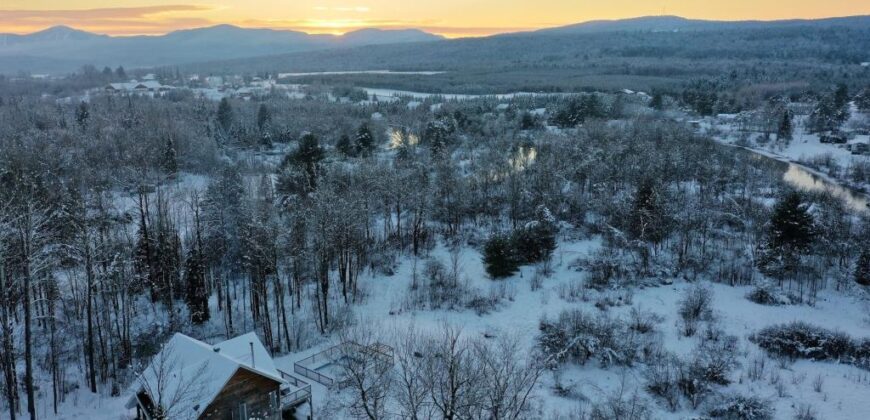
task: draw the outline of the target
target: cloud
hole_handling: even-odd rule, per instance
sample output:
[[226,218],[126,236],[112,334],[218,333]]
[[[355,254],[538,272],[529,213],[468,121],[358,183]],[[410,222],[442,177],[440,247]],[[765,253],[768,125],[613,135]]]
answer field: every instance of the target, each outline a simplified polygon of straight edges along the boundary
[[378,19],[272,19],[268,20],[250,19],[238,23],[242,26],[249,27],[263,27],[275,29],[292,30],[313,33],[327,33],[338,34],[365,28],[396,29],[417,29],[449,37],[464,37],[485,36],[500,33],[524,31],[535,29],[530,27],[521,27],[453,26],[445,25],[438,21],[426,20],[411,21]]
[[194,5],[166,5],[164,6],[125,7],[86,9],[34,10],[0,10],[0,27],[12,32],[24,33],[31,32],[55,25],[66,25],[86,30],[114,34],[156,34],[187,27],[208,25],[214,23],[207,19],[193,15],[213,10],[212,6]]

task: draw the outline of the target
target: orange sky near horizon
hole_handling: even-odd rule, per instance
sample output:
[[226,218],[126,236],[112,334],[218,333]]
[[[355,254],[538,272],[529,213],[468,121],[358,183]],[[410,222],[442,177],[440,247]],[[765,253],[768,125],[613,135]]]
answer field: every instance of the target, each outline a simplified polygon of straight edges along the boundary
[[557,26],[599,19],[612,19],[665,14],[692,18],[722,20],[813,18],[870,14],[870,2],[863,0],[790,0],[788,6],[782,6],[783,0],[620,0],[595,1],[579,0],[544,0],[530,1],[508,0],[205,0],[32,0],[0,0],[0,33],[30,33],[55,25],[65,25],[88,31],[113,35],[157,35],[175,30],[209,26],[226,23],[244,27],[286,29],[315,33],[341,33],[369,27],[388,29],[417,28],[449,37],[480,36]]

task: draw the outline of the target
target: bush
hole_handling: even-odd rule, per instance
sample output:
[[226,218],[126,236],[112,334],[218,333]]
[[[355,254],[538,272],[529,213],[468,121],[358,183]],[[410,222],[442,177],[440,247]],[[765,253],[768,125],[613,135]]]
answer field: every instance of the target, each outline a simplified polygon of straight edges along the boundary
[[775,286],[768,284],[763,284],[761,285],[756,285],[746,296],[747,299],[757,304],[774,306],[781,305],[787,305],[792,303],[791,299],[778,291]]
[[842,332],[833,331],[801,322],[794,322],[789,324],[766,327],[751,337],[756,344],[763,349],[776,355],[789,357],[795,359],[800,358],[818,360],[847,360],[853,352],[854,346],[850,337]]
[[735,394],[721,396],[711,407],[708,412],[712,418],[730,420],[764,420],[773,419],[775,411],[769,401],[753,396],[747,396]]
[[606,315],[593,316],[579,310],[568,310],[562,312],[556,321],[542,320],[539,327],[541,332],[537,339],[539,347],[552,366],[567,362],[585,363],[592,358],[597,358],[602,365],[624,365],[629,366],[639,359],[646,359],[652,352],[655,342],[653,336],[638,333],[630,328],[628,324],[620,319],[611,318]]
[[718,385],[726,385],[730,383],[730,374],[737,365],[735,354],[737,346],[737,337],[728,336],[718,341],[703,341],[696,349],[691,360],[684,361],[672,354],[666,353],[658,354],[652,357],[645,372],[645,377],[647,381],[647,391],[663,400],[671,411],[676,411],[680,405],[680,397],[684,396],[689,402],[693,408],[697,408]]
[[678,312],[684,323],[684,334],[687,336],[693,336],[697,330],[697,325],[699,321],[712,320],[712,306],[713,296],[710,290],[699,285],[696,285],[686,290],[683,298],[680,302],[680,306]]

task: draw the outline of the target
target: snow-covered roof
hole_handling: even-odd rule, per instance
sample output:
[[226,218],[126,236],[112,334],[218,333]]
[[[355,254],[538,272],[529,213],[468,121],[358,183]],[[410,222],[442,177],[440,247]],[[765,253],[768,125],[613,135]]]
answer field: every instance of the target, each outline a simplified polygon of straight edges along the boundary
[[136,394],[145,390],[155,403],[176,401],[171,407],[166,407],[169,411],[169,418],[184,420],[198,418],[221,391],[236,372],[241,368],[272,379],[282,384],[286,382],[281,377],[270,355],[254,332],[211,345],[177,332],[163,347],[160,353],[154,357],[149,365],[136,380],[130,390],[131,396],[127,404],[128,409],[136,406]]
[[139,89],[144,89],[155,90],[163,88],[172,88],[168,86],[161,85],[161,83],[155,80],[150,80],[139,82],[135,80],[125,83],[111,83],[107,88],[111,87],[113,89],[120,91],[127,91]]

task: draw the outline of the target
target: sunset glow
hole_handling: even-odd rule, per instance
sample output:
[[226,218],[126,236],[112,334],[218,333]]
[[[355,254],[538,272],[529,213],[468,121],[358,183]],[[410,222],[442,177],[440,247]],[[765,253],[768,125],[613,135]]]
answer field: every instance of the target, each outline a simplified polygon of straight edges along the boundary
[[313,33],[339,34],[362,28],[400,29],[417,28],[449,37],[478,36],[556,26],[591,20],[666,14],[695,18],[719,20],[809,18],[870,14],[870,3],[854,0],[795,0],[785,8],[779,0],[692,0],[676,1],[614,0],[606,2],[596,2],[581,0],[542,0],[537,2],[489,0],[445,0],[437,2],[386,0],[358,0],[350,1],[324,0],[206,0],[184,4],[176,0],[106,1],[102,0],[4,0],[0,6],[0,33],[28,33],[56,25],[65,25],[94,32],[115,35],[163,34],[174,30],[208,26],[227,23],[243,27],[289,29]]

